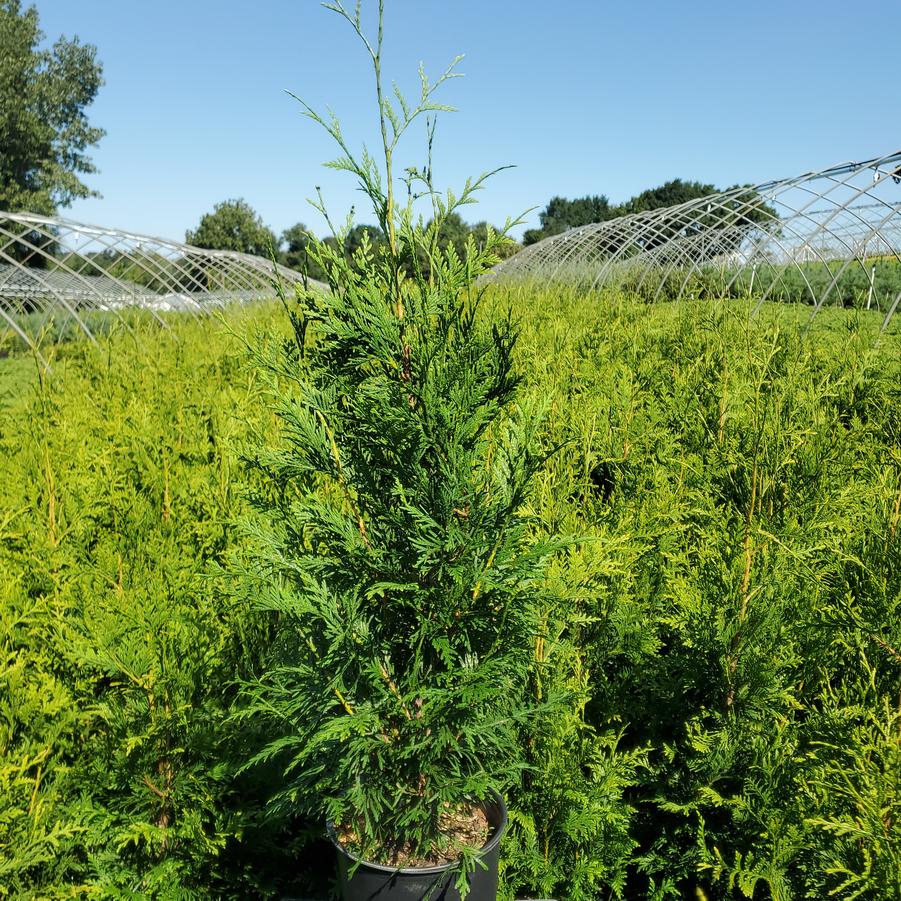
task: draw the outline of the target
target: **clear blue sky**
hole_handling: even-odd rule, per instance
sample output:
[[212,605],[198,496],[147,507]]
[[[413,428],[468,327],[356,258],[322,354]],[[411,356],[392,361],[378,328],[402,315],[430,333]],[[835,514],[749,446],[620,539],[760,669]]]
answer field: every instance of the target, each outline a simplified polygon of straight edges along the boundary
[[[687,0],[679,2],[437,0],[386,0],[386,75],[414,89],[418,62],[435,74],[459,52],[465,77],[447,84],[442,98],[461,110],[439,121],[435,159],[438,183],[458,186],[467,175],[508,163],[517,167],[497,176],[464,218],[498,223],[557,194],[572,197],[604,192],[615,202],[676,176],[724,185],[790,175],[849,159],[859,159],[901,148],[901,72],[899,68],[899,0],[872,0],[868,4],[822,0]],[[89,117],[108,132],[93,156],[101,171],[88,180],[104,197],[77,202],[66,214],[76,219],[178,239],[221,199],[244,197],[277,232],[300,220],[322,234],[326,226],[305,201],[319,184],[338,219],[360,198],[348,177],[320,168],[333,149],[285,91],[337,112],[351,141],[377,143],[371,73],[349,26],[314,0],[151,0],[35,0],[47,38],[76,35],[97,46],[106,81]],[[401,165],[423,162],[423,130],[416,130]],[[364,10],[374,11],[376,0],[364,0]]]

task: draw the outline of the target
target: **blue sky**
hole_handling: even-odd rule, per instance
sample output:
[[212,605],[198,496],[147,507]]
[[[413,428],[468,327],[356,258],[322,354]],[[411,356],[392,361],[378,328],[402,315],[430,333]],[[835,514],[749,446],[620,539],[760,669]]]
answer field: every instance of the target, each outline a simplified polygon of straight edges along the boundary
[[[460,110],[439,120],[435,157],[436,181],[452,187],[488,168],[513,163],[516,168],[498,175],[463,217],[499,223],[558,194],[571,197],[604,192],[615,202],[676,176],[727,185],[784,176],[846,160],[879,155],[901,147],[901,73],[898,68],[898,0],[874,0],[866,4],[820,0],[635,2],[452,0],[386,0],[386,76],[413,90],[419,61],[435,75],[459,52],[465,77],[446,84],[441,98]],[[336,219],[357,203],[359,221],[371,221],[350,178],[320,167],[333,154],[329,139],[300,114],[290,90],[318,108],[333,107],[352,142],[377,143],[371,72],[349,26],[314,0],[149,0],[35,0],[47,38],[75,35],[97,46],[106,81],[89,117],[108,133],[92,156],[102,171],[88,180],[104,197],[77,202],[65,216],[180,240],[217,201],[243,196],[277,232],[301,220],[321,234],[326,225],[305,201],[319,184]],[[423,162],[424,129],[415,130],[400,157],[401,166]],[[374,11],[376,0],[364,0],[364,10]]]

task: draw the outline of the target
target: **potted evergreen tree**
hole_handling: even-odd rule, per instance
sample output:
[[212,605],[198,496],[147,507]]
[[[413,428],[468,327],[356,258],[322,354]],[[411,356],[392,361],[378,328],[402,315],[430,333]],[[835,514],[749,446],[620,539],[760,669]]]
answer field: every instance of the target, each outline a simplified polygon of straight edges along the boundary
[[[260,556],[251,585],[260,607],[277,615],[269,669],[253,688],[244,716],[272,721],[272,739],[254,760],[279,761],[286,781],[279,801],[325,819],[339,854],[344,895],[353,900],[397,889],[405,898],[465,894],[492,899],[496,891],[498,845],[507,815],[498,791],[522,767],[521,727],[537,710],[528,688],[537,628],[537,596],[551,544],[530,541],[523,510],[532,476],[544,460],[532,452],[534,421],[515,404],[518,381],[512,362],[517,332],[511,318],[482,312],[475,278],[497,259],[505,234],[488,230],[479,246],[471,237],[463,254],[441,241],[442,224],[481,187],[487,175],[467,183],[459,197],[433,190],[430,167],[406,170],[407,202],[399,206],[392,168],[396,144],[414,120],[426,116],[431,150],[435,89],[454,74],[455,63],[433,84],[420,68],[421,92],[416,103],[384,95],[381,75],[383,4],[380,0],[376,41],[366,38],[359,3],[351,13],[340,2],[323,4],[347,20],[372,56],[383,150],[380,160],[350,152],[337,119],[303,109],[337,141],[342,156],[329,165],[352,173],[371,202],[384,239],[377,245],[366,239],[350,260],[341,241],[316,244],[311,251],[329,280],[329,293],[303,289],[286,302],[293,339],[261,353],[282,435],[282,445],[261,450],[257,459],[270,489],[259,500],[263,514],[255,527]],[[433,204],[428,225],[415,212],[417,198]]]

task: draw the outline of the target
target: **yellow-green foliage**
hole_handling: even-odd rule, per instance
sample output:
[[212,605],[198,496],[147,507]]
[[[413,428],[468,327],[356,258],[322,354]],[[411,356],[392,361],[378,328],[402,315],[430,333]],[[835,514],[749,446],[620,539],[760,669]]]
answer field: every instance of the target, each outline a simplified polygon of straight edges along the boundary
[[[754,320],[743,301],[648,305],[618,296],[522,291],[493,293],[491,309],[512,303],[524,329],[517,351],[527,393],[547,406],[544,439],[552,454],[540,476],[533,511],[542,534],[592,536],[557,560],[550,575],[558,605],[544,612],[544,630],[535,637],[532,692],[570,691],[570,708],[522,738],[534,768],[513,795],[503,874],[505,894],[566,898],[886,898],[899,897],[901,616],[901,350],[894,335],[876,345],[879,314],[824,310],[804,337],[805,311],[769,304]],[[245,551],[247,538],[236,527],[255,477],[239,460],[243,442],[276,429],[240,344],[220,322],[174,321],[174,336],[140,323],[101,342],[62,344],[47,374],[26,358],[0,359],[0,897],[277,897],[252,852],[277,826],[261,826],[257,787],[236,776],[233,762],[255,741],[228,718],[238,680],[252,672],[268,626],[221,589],[219,563]],[[240,334],[284,326],[277,309],[227,313],[228,327]]]
[[235,490],[239,443],[267,414],[236,344],[216,322],[182,324],[177,340],[153,327],[115,334],[99,349],[82,342],[62,347],[48,374],[33,367],[26,383],[22,360],[3,361],[20,388],[0,413],[0,799],[0,897],[63,895],[82,882],[94,893],[187,891],[235,830],[221,799],[228,787],[219,768],[228,694],[253,640],[242,612],[223,605],[210,568],[235,546],[231,522],[243,506],[244,478]]
[[[520,352],[534,389],[549,403],[548,443],[566,443],[548,465],[537,509],[547,531],[598,536],[559,566],[559,577],[570,589],[571,607],[558,612],[550,679],[565,677],[582,692],[586,711],[536,745],[537,774],[515,805],[532,813],[512,863],[541,893],[594,898],[602,886],[630,897],[852,897],[897,897],[900,801],[896,766],[901,654],[901,452],[901,350],[895,338],[873,347],[880,317],[829,310],[805,338],[806,311],[770,305],[754,320],[744,303],[665,304],[649,307],[608,297],[582,298],[556,293],[521,297],[529,313]],[[628,842],[622,834],[623,805],[613,799],[629,801]],[[598,732],[591,750],[583,749],[585,724]],[[601,789],[594,761],[603,760]],[[610,788],[629,780],[624,794]]]

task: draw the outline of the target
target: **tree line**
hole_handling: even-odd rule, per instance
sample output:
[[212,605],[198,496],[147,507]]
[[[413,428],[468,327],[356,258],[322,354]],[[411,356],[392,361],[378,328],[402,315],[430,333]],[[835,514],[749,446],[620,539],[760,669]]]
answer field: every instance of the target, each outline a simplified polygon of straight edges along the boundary
[[[760,195],[750,189],[737,185],[722,189],[713,184],[676,178],[656,187],[645,190],[620,204],[611,204],[607,195],[589,195],[574,199],[557,196],[553,197],[539,214],[540,227],[526,230],[523,235],[523,245],[528,246],[573,228],[612,220],[623,216],[671,207],[724,192],[737,192],[726,204],[727,209],[711,209],[699,207],[691,213],[687,222],[662,226],[653,236],[644,236],[645,241],[652,240],[656,247],[676,236],[677,232],[686,229],[723,230],[727,227],[734,233],[732,226],[750,225],[767,221],[777,216],[776,211],[764,203]],[[730,247],[720,246],[716,250],[727,251]]]
[[[273,256],[283,265],[317,280],[328,280],[320,254],[314,249],[317,238],[306,224],[299,222],[286,229],[279,235],[264,223],[260,216],[245,199],[231,199],[217,204],[213,211],[203,216],[197,228],[186,232],[186,243],[200,248],[233,251],[267,257]],[[342,234],[326,236],[320,240],[322,244],[352,264],[365,244],[377,255],[385,245],[386,239],[382,229],[377,224],[355,224]],[[442,251],[452,245],[461,259],[467,254],[467,244],[471,237],[477,247],[485,245],[490,227],[485,221],[470,225],[458,213],[452,213],[443,222],[437,236],[438,245]],[[414,262],[427,275],[428,263],[424,256]],[[513,244],[509,252],[518,248]],[[407,263],[412,267],[414,260]]]

